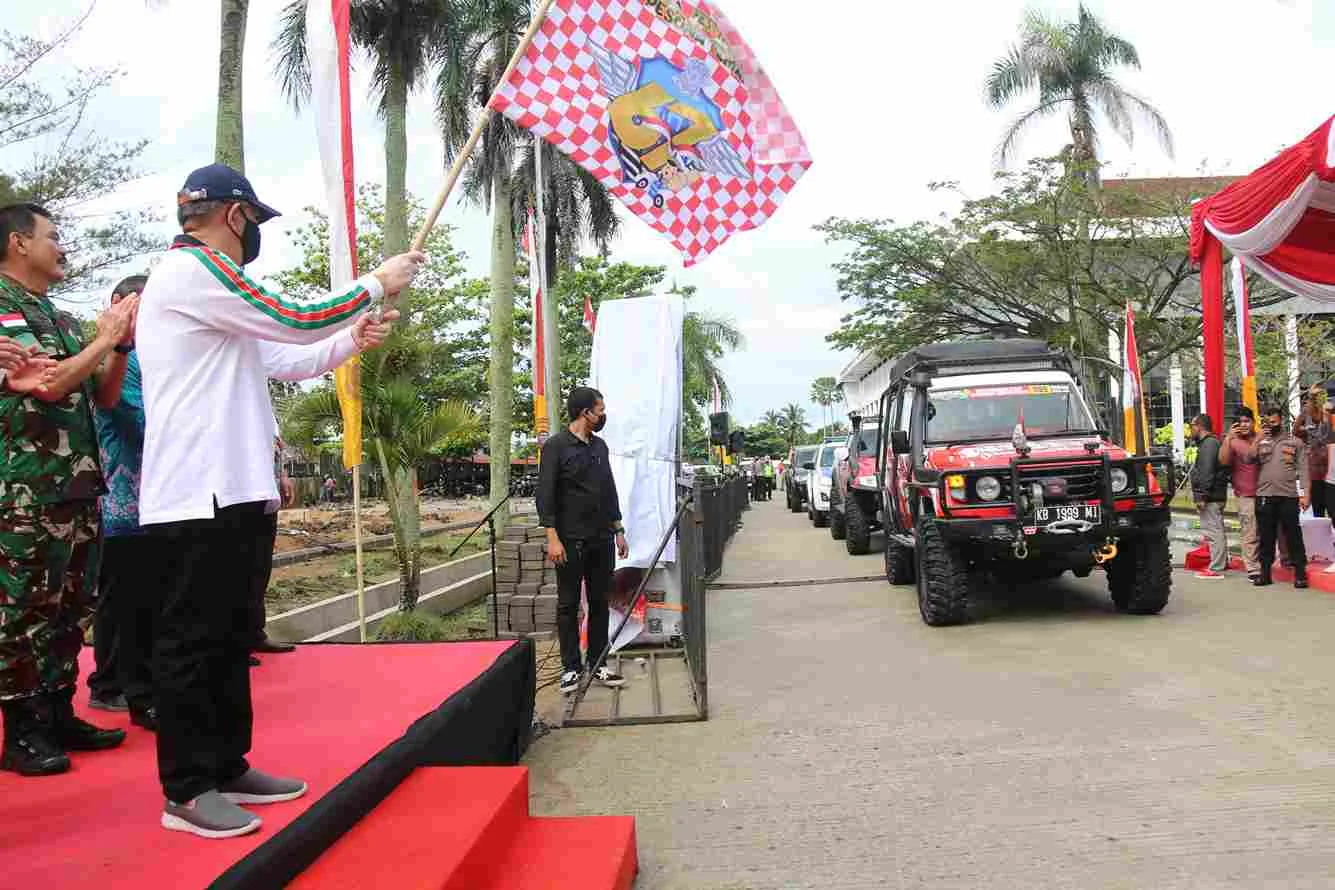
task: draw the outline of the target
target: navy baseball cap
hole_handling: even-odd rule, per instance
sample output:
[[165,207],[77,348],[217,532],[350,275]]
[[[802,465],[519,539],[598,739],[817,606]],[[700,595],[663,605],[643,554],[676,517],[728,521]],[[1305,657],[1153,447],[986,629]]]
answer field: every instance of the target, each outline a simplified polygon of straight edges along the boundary
[[263,223],[282,214],[258,200],[250,181],[245,176],[225,164],[216,163],[198,169],[190,173],[177,197],[178,205],[208,200],[233,201],[243,201],[253,206],[259,213],[258,223]]

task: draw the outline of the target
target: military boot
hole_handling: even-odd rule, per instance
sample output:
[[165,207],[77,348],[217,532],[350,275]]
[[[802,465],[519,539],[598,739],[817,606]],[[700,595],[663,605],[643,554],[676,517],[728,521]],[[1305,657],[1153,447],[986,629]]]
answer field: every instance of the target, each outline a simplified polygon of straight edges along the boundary
[[36,699],[3,702],[4,731],[3,750],[0,754],[0,769],[10,770],[25,776],[53,775],[67,771],[71,765],[70,759],[60,747],[55,743],[36,708]]
[[122,729],[102,729],[75,716],[73,705],[74,687],[49,694],[48,699],[50,708],[49,725],[52,738],[67,751],[98,751],[116,747],[124,742],[127,733]]

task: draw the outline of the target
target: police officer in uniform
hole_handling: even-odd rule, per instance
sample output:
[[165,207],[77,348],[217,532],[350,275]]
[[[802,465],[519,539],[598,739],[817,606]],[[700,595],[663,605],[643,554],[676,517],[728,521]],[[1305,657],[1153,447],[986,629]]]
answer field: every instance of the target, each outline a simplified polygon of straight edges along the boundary
[[126,738],[123,730],[103,730],[74,716],[73,704],[88,590],[97,574],[98,498],[104,491],[91,409],[96,373],[100,383],[118,387],[138,303],[131,298],[99,317],[95,339],[85,347],[74,319],[54,308],[46,292],[64,277],[65,255],[49,213],[35,204],[0,206],[0,331],[26,348],[38,347],[50,360],[7,372],[0,387],[0,704],[5,722],[0,767],[28,776],[54,774],[70,769],[69,751],[89,751],[116,747]]

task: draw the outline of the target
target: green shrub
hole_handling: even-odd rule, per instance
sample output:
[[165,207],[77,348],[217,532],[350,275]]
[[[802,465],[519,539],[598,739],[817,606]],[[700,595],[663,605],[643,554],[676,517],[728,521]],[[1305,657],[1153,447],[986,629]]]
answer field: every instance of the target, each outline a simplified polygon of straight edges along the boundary
[[419,611],[400,612],[386,618],[379,626],[375,634],[375,640],[393,642],[425,642],[449,640],[453,638],[449,630],[440,617]]

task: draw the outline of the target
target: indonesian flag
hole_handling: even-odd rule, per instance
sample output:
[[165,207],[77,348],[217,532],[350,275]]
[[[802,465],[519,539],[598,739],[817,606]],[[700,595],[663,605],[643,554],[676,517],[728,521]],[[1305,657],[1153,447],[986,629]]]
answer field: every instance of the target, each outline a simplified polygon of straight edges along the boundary
[[[309,0],[306,13],[306,30],[311,79],[311,106],[315,119],[323,179],[327,198],[330,244],[330,285],[334,290],[357,279],[355,197],[349,75],[349,0]],[[362,426],[363,414],[359,358],[355,356],[335,370],[335,383],[343,420],[343,458],[346,469],[362,464]]]
[[595,333],[596,327],[596,314],[592,305],[590,297],[586,295],[584,306],[582,325],[589,332],[591,336]]
[[1124,373],[1121,390],[1124,426],[1124,447],[1133,454],[1148,454],[1146,407],[1143,395],[1142,379],[1134,328],[1134,311],[1128,302],[1125,313],[1122,362]]
[[598,179],[633,212],[679,247],[688,266],[708,255],[736,231],[756,228],[769,219],[812,162],[800,132],[751,48],[712,0],[554,0],[534,39],[506,81],[498,86],[488,106],[547,140]]
[[547,408],[546,381],[546,361],[542,304],[543,300],[540,259],[533,246],[538,243],[535,212],[529,208],[523,239],[524,251],[529,261],[529,285],[532,308],[532,337],[531,346],[534,401],[533,405],[535,434],[540,437],[550,432]]
[[1259,417],[1259,403],[1257,394],[1255,360],[1250,317],[1249,294],[1246,282],[1246,270],[1241,256],[1235,256],[1231,264],[1233,293],[1235,304],[1236,333],[1240,362],[1240,373],[1243,404],[1247,406]]
[[723,409],[723,403],[721,391],[717,378],[712,378],[713,398],[713,413],[721,413]]

